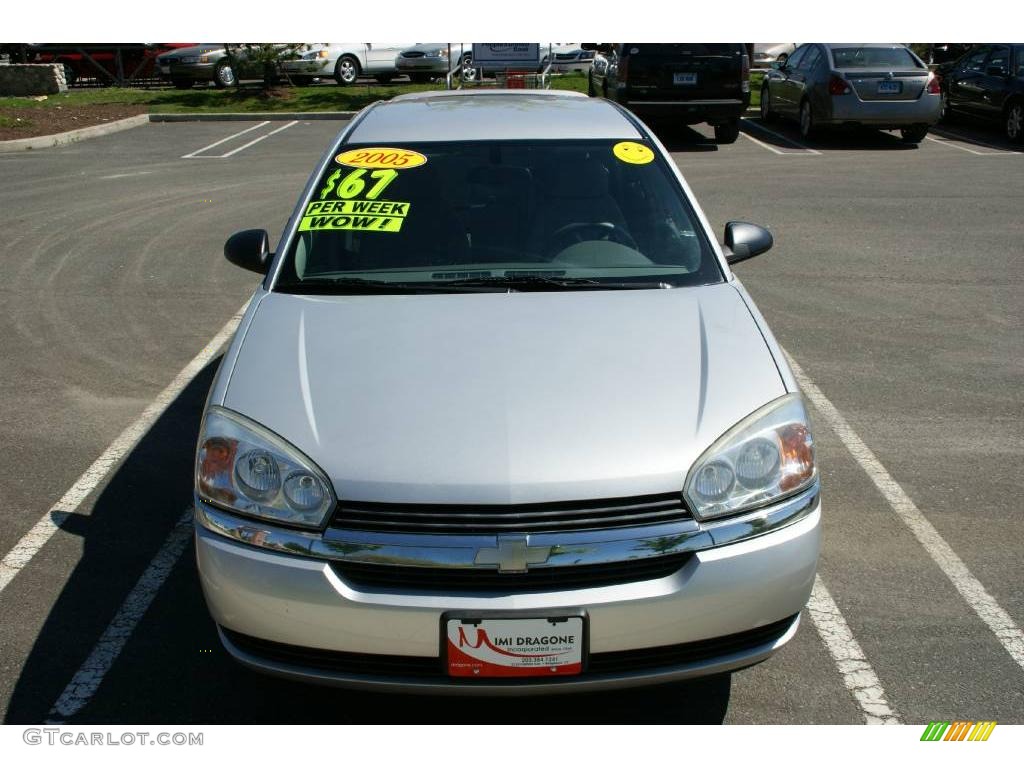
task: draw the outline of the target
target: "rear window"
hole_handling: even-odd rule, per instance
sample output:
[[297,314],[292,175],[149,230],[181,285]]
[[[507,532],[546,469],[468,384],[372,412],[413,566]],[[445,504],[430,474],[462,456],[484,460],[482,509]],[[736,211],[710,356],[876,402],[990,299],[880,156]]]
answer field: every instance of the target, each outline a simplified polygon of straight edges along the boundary
[[529,275],[619,283],[660,281],[675,285],[695,285],[722,281],[722,274],[691,206],[665,162],[649,144],[639,141],[601,140],[581,142],[541,141],[410,143],[395,147],[344,146],[315,184],[274,288],[299,292],[315,284],[320,289],[337,278],[415,283]]
[[727,56],[740,55],[745,52],[744,44],[682,43],[656,44],[652,43],[633,43],[623,45],[623,54],[634,56],[656,56],[660,57],[673,56]]
[[923,68],[907,48],[844,47],[842,48],[833,48],[832,52],[836,67],[841,68],[870,68],[877,67],[900,68]]

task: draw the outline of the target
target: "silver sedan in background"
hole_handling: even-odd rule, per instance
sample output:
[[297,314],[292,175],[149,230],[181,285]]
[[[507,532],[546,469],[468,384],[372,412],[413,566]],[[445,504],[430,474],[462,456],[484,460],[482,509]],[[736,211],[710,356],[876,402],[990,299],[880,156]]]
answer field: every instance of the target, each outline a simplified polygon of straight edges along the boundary
[[763,81],[761,92],[761,118],[767,121],[777,116],[797,118],[803,138],[811,138],[823,128],[843,126],[866,126],[884,129],[899,129],[904,140],[913,143],[920,142],[940,117],[941,103],[939,80],[921,59],[904,45],[864,43],[848,44],[809,43],[801,45],[784,63],[774,65]]

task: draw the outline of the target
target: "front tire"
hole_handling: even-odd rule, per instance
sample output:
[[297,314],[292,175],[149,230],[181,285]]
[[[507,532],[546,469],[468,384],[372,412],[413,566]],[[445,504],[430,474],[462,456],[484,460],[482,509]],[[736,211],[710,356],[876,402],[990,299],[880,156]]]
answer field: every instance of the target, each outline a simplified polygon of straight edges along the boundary
[[478,74],[478,70],[473,65],[472,59],[471,55],[465,55],[461,62],[461,76],[463,81],[476,81]]
[[217,88],[224,88],[233,86],[237,84],[237,78],[229,62],[225,60],[218,63],[215,68],[213,82]]
[[181,90],[187,90],[192,89],[194,83],[191,79],[183,78],[175,78],[171,80],[174,88]]
[[348,86],[356,83],[360,73],[360,67],[358,62],[352,56],[343,56],[336,64],[334,76],[337,83],[341,86]]
[[738,118],[727,123],[716,125],[714,127],[715,138],[717,144],[730,144],[736,141],[740,132],[740,120]]
[[1006,136],[1011,142],[1018,143],[1024,142],[1024,101],[1014,101],[1007,107],[1005,115],[1004,127]]
[[924,140],[929,130],[929,126],[925,125],[915,125],[900,129],[902,140],[906,143],[917,144]]
[[801,103],[799,117],[799,127],[801,137],[807,140],[813,139],[819,132],[814,120],[813,109],[809,100],[805,100]]

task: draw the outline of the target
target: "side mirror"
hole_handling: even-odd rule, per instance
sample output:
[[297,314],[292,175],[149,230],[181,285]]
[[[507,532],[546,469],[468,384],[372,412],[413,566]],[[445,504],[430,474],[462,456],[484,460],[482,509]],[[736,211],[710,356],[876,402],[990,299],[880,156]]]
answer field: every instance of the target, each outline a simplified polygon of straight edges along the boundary
[[729,265],[748,259],[765,252],[772,248],[774,241],[772,234],[765,228],[755,224],[738,221],[729,221],[725,228],[724,244],[726,248],[726,258]]
[[224,255],[229,262],[245,269],[262,274],[266,273],[269,262],[270,253],[269,248],[269,236],[265,229],[251,229],[238,232],[229,237],[224,246]]

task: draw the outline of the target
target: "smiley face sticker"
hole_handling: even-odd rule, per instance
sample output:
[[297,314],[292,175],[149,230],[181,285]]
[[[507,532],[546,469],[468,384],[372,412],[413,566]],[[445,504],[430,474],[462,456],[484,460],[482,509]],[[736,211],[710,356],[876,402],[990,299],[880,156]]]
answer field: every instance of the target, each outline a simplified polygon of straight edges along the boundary
[[634,141],[623,141],[613,145],[613,154],[620,160],[627,163],[640,165],[651,163],[654,159],[654,153],[648,146]]

